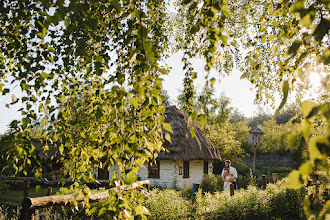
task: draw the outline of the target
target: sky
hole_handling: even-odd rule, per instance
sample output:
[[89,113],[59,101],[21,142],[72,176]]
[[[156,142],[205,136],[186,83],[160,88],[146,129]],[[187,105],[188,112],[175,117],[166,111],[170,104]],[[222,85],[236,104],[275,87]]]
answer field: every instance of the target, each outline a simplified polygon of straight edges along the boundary
[[[254,105],[255,93],[253,89],[254,87],[251,82],[245,79],[240,79],[242,73],[239,71],[234,69],[229,75],[221,79],[221,81],[217,80],[214,85],[215,89],[214,97],[219,98],[222,92],[223,94],[231,99],[231,106],[237,109],[247,117],[252,117],[257,114],[258,107],[260,107],[268,113],[272,114],[276,111],[268,106],[259,106],[255,104]],[[170,68],[170,72],[166,75],[163,76],[163,87],[169,93],[171,104],[177,104],[176,99],[183,87],[184,72],[183,70],[182,53],[176,53],[168,58],[163,65],[165,64]],[[21,118],[20,114],[18,111],[21,107],[20,102],[14,105],[10,105],[10,108],[5,107],[5,105],[12,102],[12,97],[13,93],[18,98],[20,98],[20,90],[19,86],[15,86],[10,93],[5,96],[0,95],[0,134],[3,134],[9,128],[8,126],[12,120],[20,120]],[[204,69],[205,62],[200,59],[193,59],[192,64],[194,69],[197,73],[197,79],[194,80],[194,84],[197,91],[201,91],[205,83],[204,77],[207,73]],[[319,92],[321,78],[326,76],[326,74],[314,73],[310,73],[309,80],[312,87],[308,90],[311,94],[305,94],[308,99],[318,96]],[[209,76],[219,79],[219,75],[213,70]],[[275,106],[277,107],[281,101],[279,96],[275,97]]]
[[[219,98],[222,92],[223,94],[231,99],[231,106],[238,109],[240,111],[247,117],[252,117],[256,112],[258,106],[254,104],[255,94],[253,90],[254,87],[251,82],[245,79],[240,79],[242,73],[238,70],[234,69],[229,75],[221,79],[219,83],[220,76],[212,69],[209,78],[214,77],[217,79],[216,83],[214,84],[215,90],[214,98]],[[168,75],[164,76],[164,80],[163,85],[165,90],[167,90],[173,105],[176,104],[176,100],[178,95],[179,95],[179,91],[183,89],[183,80],[184,78],[183,63],[181,60],[183,54],[177,53],[167,59],[166,63],[171,69]],[[207,74],[204,68],[205,63],[200,59],[193,59],[192,64],[194,69],[197,73],[197,79],[194,80],[194,85],[196,89],[200,91],[203,87],[205,83],[204,76]]]
[[[245,116],[250,117],[256,112],[257,106],[253,104],[255,93],[249,89],[254,87],[248,80],[240,79],[241,74],[238,70],[234,70],[230,75],[222,79],[220,84],[218,79],[215,84],[214,83],[215,89],[214,97],[219,98],[222,92],[231,99],[231,106],[240,110]],[[171,69],[168,75],[165,74],[163,83],[164,89],[167,90],[172,104],[176,104],[176,100],[180,90],[183,90],[183,81],[184,77],[183,64],[181,60],[182,54],[177,53],[168,58],[165,62]],[[18,111],[21,107],[20,102],[14,105],[10,105],[10,108],[5,107],[5,105],[12,102],[12,93],[20,99],[20,90],[18,86],[5,96],[0,96],[0,134],[3,134],[8,128],[9,123],[13,120],[20,120],[21,118],[20,114]],[[206,71],[204,69],[204,62],[199,59],[194,59],[192,63],[198,77],[194,81],[195,88],[200,91],[202,88],[205,82],[204,76],[206,75]],[[211,72],[215,78],[220,79],[215,72]]]

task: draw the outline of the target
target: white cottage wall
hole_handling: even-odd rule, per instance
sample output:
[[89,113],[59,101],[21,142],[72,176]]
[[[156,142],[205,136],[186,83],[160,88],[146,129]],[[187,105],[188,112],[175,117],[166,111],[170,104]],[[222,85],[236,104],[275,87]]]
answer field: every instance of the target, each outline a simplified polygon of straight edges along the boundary
[[148,163],[145,163],[143,167],[141,167],[138,173],[138,178],[139,176],[141,180],[149,180],[150,182],[150,186],[153,187],[159,187],[171,189],[174,188],[174,162],[171,160],[161,160],[159,161],[160,165],[160,178],[148,178]]
[[[189,161],[189,178],[183,178],[183,162],[181,161],[176,161],[174,171],[175,169],[175,177],[174,175],[176,187],[179,188],[184,189],[182,188],[192,187],[193,184],[201,184],[203,175],[204,161],[198,160],[192,160],[194,161]],[[182,167],[182,175],[179,174],[179,167]],[[210,165],[209,168],[210,170]]]
[[[189,161],[189,178],[183,178],[183,161],[160,160],[160,178],[148,178],[148,163],[145,163],[143,167],[141,167],[138,173],[138,177],[142,180],[150,180],[150,187],[159,187],[171,189],[174,188],[179,188],[184,189],[182,188],[192,187],[192,184],[201,184],[204,170],[204,161],[199,160]],[[208,174],[211,174],[213,170],[212,161],[208,161]],[[118,168],[115,166],[111,166],[111,168],[109,171],[109,179],[112,176],[114,168]],[[179,174],[179,167],[182,167],[182,175]]]

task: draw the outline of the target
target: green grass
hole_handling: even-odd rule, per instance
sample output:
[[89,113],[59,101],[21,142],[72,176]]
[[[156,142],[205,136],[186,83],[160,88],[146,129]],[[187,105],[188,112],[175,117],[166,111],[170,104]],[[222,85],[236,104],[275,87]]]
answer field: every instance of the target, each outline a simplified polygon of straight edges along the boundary
[[[23,199],[23,190],[7,190],[1,192],[1,197],[3,197],[15,200],[22,201]],[[38,197],[47,196],[48,188],[40,188],[37,192],[36,187],[30,187],[29,192],[29,197],[33,198]],[[52,195],[55,195],[56,192],[60,190],[60,187],[52,187]]]

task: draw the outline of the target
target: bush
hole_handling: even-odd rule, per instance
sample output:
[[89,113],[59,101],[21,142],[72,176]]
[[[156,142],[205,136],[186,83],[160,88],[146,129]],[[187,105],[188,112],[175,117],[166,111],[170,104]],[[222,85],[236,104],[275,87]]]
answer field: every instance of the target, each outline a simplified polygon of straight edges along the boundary
[[10,185],[5,182],[0,182],[0,193],[2,191],[6,191],[10,190]]
[[156,188],[149,192],[150,198],[144,201],[144,206],[149,210],[151,214],[149,219],[187,219],[192,211],[191,208],[191,202],[185,199],[180,196],[180,192],[173,190],[166,189],[164,190],[160,190]]
[[203,192],[208,192],[213,193],[217,191],[222,191],[223,189],[223,182],[221,178],[221,175],[212,175],[214,174],[208,175],[204,174],[203,177],[202,184],[201,182],[200,188],[201,188]]
[[292,190],[284,188],[279,184],[268,184],[266,189],[262,190],[254,186],[250,186],[245,190],[241,189],[235,191],[235,196],[230,196],[229,192],[205,192],[200,188],[196,194],[196,200],[187,200],[181,197],[179,192],[172,190],[167,190],[161,191],[157,189],[150,192],[150,197],[144,201],[144,205],[148,208],[151,214],[150,219],[225,219],[240,219],[244,220],[255,219],[305,219],[303,212],[303,201],[305,194],[304,190]]
[[184,197],[186,199],[190,199],[192,196],[192,187],[187,187],[189,188],[182,189],[181,192],[182,197]]
[[194,217],[197,219],[254,219],[269,219],[273,218],[288,219],[304,219],[302,205],[303,207],[303,199],[305,194],[303,190],[292,190],[286,189],[277,184],[269,184],[265,190],[260,190],[254,186],[250,186],[245,190],[239,190],[235,191],[235,195],[231,197],[228,192],[217,192],[214,194],[207,193],[204,195],[197,193],[195,208],[196,212]]

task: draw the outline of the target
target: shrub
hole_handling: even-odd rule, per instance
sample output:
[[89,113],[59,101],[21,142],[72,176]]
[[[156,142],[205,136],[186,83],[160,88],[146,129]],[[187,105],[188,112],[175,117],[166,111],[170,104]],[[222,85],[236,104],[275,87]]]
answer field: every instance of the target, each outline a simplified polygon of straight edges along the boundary
[[0,182],[0,193],[2,191],[6,191],[10,190],[10,185],[5,182]]
[[235,191],[235,195],[231,197],[228,192],[217,192],[214,194],[206,193],[203,195],[199,192],[196,199],[194,217],[197,219],[254,219],[269,219],[273,218],[286,219],[304,219],[303,210],[302,208],[303,200],[305,194],[303,190],[291,190],[281,187],[280,184],[269,184],[265,190],[260,190],[254,186],[250,186],[245,190],[239,190]]
[[154,189],[149,192],[150,197],[144,201],[144,206],[149,210],[151,214],[149,219],[187,219],[192,210],[191,209],[191,202],[185,199],[180,196],[180,192],[173,190],[166,189],[164,190]]
[[187,187],[189,188],[182,189],[181,192],[182,197],[184,197],[186,199],[190,199],[192,196],[192,187]]
[[223,187],[223,183],[220,175],[216,175],[210,174],[212,175],[205,175],[204,173],[202,182],[200,186],[203,192],[208,192],[213,193],[217,191],[222,191]]

